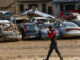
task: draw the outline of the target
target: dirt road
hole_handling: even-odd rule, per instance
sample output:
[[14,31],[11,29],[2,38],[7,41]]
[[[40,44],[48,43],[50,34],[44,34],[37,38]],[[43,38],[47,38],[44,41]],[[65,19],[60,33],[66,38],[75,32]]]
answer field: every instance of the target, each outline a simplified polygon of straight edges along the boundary
[[[22,41],[12,42],[0,43],[0,60],[41,60],[47,56],[45,55],[47,55],[50,43],[49,39],[48,41]],[[80,39],[70,39],[68,40],[59,40],[57,41],[59,49],[61,53],[64,58],[64,60],[80,60],[79,56],[80,58]],[[53,60],[59,60],[59,58],[58,58],[56,53],[55,52],[54,50],[50,59]]]

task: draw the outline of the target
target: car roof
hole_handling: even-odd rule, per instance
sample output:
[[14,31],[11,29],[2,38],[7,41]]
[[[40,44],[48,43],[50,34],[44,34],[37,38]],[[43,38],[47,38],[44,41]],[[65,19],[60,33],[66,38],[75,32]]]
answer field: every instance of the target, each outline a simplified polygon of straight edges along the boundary
[[63,24],[73,24],[78,25],[76,23],[72,22],[63,22]]
[[0,20],[0,24],[9,23],[11,22],[7,20]]

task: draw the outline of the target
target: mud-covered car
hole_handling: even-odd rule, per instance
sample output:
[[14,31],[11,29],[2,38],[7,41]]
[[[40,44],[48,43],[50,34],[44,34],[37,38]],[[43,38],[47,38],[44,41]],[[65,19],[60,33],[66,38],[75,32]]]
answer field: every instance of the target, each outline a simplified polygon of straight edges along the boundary
[[0,34],[1,32],[0,37],[1,35],[0,40],[5,40],[5,36],[7,41],[8,38],[8,40],[11,39],[16,39],[21,40],[22,38],[22,36],[19,31],[17,27],[12,23],[7,20],[0,20]]

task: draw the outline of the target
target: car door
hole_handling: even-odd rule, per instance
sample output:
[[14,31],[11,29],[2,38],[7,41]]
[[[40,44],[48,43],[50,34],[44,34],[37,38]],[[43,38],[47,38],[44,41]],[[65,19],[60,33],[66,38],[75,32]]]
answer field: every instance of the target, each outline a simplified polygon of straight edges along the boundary
[[57,22],[59,23],[54,24],[54,27],[56,31],[56,35],[58,36],[62,36],[65,30],[64,25],[62,22]]
[[60,35],[64,35],[65,33],[65,27],[63,23],[61,23],[59,27],[59,29]]

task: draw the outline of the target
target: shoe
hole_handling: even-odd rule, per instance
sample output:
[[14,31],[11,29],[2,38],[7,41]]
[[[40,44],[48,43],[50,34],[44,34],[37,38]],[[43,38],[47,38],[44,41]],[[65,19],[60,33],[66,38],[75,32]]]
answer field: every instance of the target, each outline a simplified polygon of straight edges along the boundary
[[63,60],[62,56],[60,59],[61,60]]

